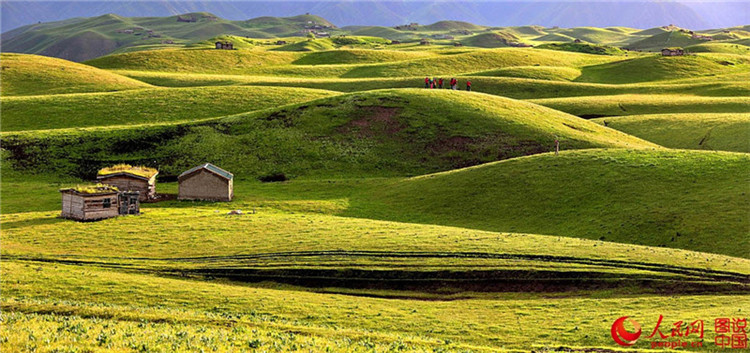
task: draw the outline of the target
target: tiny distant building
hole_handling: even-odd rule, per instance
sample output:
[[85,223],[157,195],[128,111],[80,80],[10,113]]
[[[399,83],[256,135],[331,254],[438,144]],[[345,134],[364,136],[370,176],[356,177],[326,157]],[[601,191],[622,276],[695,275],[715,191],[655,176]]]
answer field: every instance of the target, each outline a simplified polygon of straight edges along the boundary
[[233,198],[233,174],[210,163],[206,163],[195,167],[182,173],[178,178],[179,187],[178,196],[178,200],[199,200],[222,201],[231,201]]
[[216,42],[215,43],[215,47],[216,49],[227,50],[233,50],[233,43],[231,42],[224,42],[218,41]]
[[454,47],[461,47],[464,45],[460,42],[454,42]]
[[420,42],[420,45],[430,45],[431,43],[430,41],[426,39],[422,39]]
[[583,42],[579,39],[575,39],[574,42],[575,43],[581,43]]
[[116,217],[120,215],[139,214],[139,192],[122,192],[117,188],[109,185],[99,184],[91,186],[79,186],[75,188],[61,189],[62,201],[62,208],[61,217],[71,219],[82,221],[90,221]]
[[155,198],[156,194],[155,189],[156,177],[159,173],[156,169],[145,167],[136,167],[125,164],[121,164],[110,167],[101,169],[97,175],[97,179],[100,183],[113,186],[123,191],[135,191],[139,192],[139,201],[146,201]]
[[402,44],[401,43],[401,42],[397,40],[393,40],[389,43],[392,45]]
[[661,55],[664,56],[683,56],[685,53],[683,49],[681,48],[665,48],[661,50]]
[[282,40],[278,40],[277,42],[276,40],[276,45],[286,45],[287,43],[286,41]]

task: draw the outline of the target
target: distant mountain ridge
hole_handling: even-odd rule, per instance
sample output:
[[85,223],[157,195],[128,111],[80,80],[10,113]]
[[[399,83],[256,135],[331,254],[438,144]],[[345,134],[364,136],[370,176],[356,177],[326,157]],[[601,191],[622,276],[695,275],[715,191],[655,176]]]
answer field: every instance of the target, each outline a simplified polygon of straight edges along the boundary
[[[282,17],[265,16],[239,21],[228,20],[209,12],[192,12],[163,17],[126,17],[115,14],[109,14],[88,18],[73,18],[60,21],[26,25],[4,33],[0,37],[0,44],[3,52],[35,54],[81,62],[107,55],[145,50],[191,48],[214,48],[214,42],[233,42],[233,49],[250,49],[256,46],[280,46],[272,50],[291,51],[313,51],[334,49],[344,46],[358,46],[362,48],[384,47],[393,44],[420,45],[465,46],[487,48],[512,47],[528,47],[555,42],[585,43],[650,51],[659,50],[664,46],[690,46],[704,43],[704,39],[722,41],[728,44],[743,45],[750,37],[748,26],[726,28],[697,32],[671,25],[642,30],[625,27],[580,27],[570,28],[531,26],[489,27],[461,21],[440,20],[430,24],[408,24],[389,27],[381,26],[355,26],[339,27],[325,18],[310,14]],[[308,41],[308,35],[319,39]]]
[[604,1],[600,0],[566,1],[348,1],[341,0],[323,1],[179,1],[172,0],[140,1],[55,1],[44,2],[4,0],[0,6],[3,32],[25,25],[41,22],[57,21],[77,17],[94,17],[109,13],[130,17],[158,16],[162,17],[194,12],[209,12],[230,20],[245,20],[264,16],[287,17],[301,13],[314,13],[340,26],[391,26],[410,22],[433,23],[442,20],[457,20],[485,26],[515,26],[531,24],[546,26],[574,27],[589,26],[601,27],[622,26],[637,28],[649,28],[672,23],[682,27],[700,29],[731,27],[750,23],[750,6],[744,1],[719,1],[705,2],[676,0],[672,1],[641,0],[633,1]]

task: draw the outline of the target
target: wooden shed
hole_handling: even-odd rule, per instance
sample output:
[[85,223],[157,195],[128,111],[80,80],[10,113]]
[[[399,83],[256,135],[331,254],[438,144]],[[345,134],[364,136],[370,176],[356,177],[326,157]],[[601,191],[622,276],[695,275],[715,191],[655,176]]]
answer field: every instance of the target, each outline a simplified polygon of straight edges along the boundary
[[233,174],[210,163],[206,163],[186,171],[178,176],[179,189],[178,196],[178,200],[200,200],[223,201],[231,201],[233,197]]
[[138,192],[121,192],[115,187],[108,185],[99,184],[90,186],[81,186],[60,190],[62,197],[62,208],[61,217],[83,221],[88,221],[105,219],[127,214],[139,214],[139,209]]
[[665,48],[661,50],[661,55],[664,56],[681,56],[685,54],[683,49],[681,48]]
[[113,186],[123,191],[139,191],[139,201],[144,201],[155,198],[156,193],[155,190],[156,177],[158,173],[157,169],[139,166],[133,166],[125,164],[122,164],[102,169],[98,172],[97,179],[100,183]]

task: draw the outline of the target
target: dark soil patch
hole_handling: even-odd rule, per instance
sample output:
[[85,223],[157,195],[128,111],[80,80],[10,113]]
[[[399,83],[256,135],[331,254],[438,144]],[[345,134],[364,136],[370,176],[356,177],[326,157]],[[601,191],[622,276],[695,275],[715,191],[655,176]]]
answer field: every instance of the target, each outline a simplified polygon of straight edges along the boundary
[[353,134],[358,137],[367,138],[371,138],[384,135],[388,136],[395,135],[406,127],[395,118],[401,112],[400,108],[376,106],[360,107],[361,117],[357,118],[338,128],[338,131],[345,134]]

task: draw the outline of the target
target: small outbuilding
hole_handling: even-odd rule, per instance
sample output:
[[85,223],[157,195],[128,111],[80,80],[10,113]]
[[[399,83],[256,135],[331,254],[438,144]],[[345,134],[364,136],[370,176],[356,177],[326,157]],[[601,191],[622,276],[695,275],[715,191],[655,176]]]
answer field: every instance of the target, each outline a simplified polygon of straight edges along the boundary
[[110,167],[101,169],[97,175],[97,179],[100,183],[113,186],[123,191],[139,191],[139,201],[144,201],[155,198],[156,194],[155,189],[156,178],[158,171],[152,168],[140,166],[133,166],[126,164],[121,164]]
[[233,43],[231,42],[224,42],[218,41],[216,42],[215,43],[215,48],[218,49],[229,50],[233,50]]
[[139,214],[139,192],[124,192],[120,191],[115,187],[108,185],[98,184],[90,186],[78,186],[74,188],[62,189],[60,190],[62,197],[62,208],[61,217],[71,219],[82,221],[90,221],[116,217],[120,215],[135,214]]
[[664,56],[682,56],[685,54],[683,49],[681,48],[665,48],[661,50],[661,55]]
[[210,163],[206,163],[195,167],[182,173],[178,178],[179,187],[178,196],[178,200],[199,200],[222,201],[231,201],[233,197],[233,174]]

